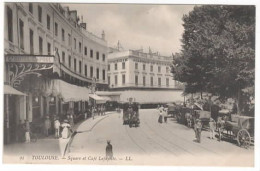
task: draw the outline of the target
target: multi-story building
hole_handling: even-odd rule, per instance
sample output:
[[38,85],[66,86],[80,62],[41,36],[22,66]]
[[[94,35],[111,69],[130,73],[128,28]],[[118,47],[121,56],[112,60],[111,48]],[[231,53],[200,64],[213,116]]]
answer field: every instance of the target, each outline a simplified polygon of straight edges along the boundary
[[126,51],[119,48],[110,48],[110,52],[108,55],[108,82],[110,90],[115,91],[121,93],[120,98],[121,101],[128,101],[131,97],[135,101],[140,103],[144,107],[153,106],[157,106],[157,104],[164,104],[183,100],[182,91],[182,85],[178,82],[174,80],[171,71],[172,57],[162,56],[158,53],[152,53],[150,49],[148,54],[141,50],[128,50]]
[[109,53],[108,58],[108,82],[110,89],[118,90],[119,89],[180,89],[178,82],[174,80],[171,71],[172,57],[161,56],[157,53],[144,53],[143,50],[138,50],[116,51],[115,49],[111,49],[113,53]]
[[[47,3],[5,3],[4,40],[5,64],[5,127],[5,140],[10,141],[9,132],[13,132],[14,127],[25,120],[32,122],[42,119],[47,115],[51,117],[55,115],[61,115],[71,110],[75,112],[79,112],[83,111],[88,100],[88,94],[93,86],[98,90],[105,90],[107,87],[107,45],[104,30],[99,37],[91,33],[87,29],[87,24],[80,20],[75,10],[71,10],[67,7],[63,7],[59,4]],[[23,92],[18,94],[16,90]],[[27,96],[19,96],[23,94]]]
[[142,49],[140,50],[130,50],[124,51],[119,48],[115,49],[110,47],[110,52],[108,55],[108,82],[110,90],[115,91],[121,93],[120,98],[121,101],[127,101],[131,98],[143,105],[145,107],[150,106],[157,106],[157,104],[164,104],[183,100],[182,91],[182,85],[178,82],[174,80],[171,71],[172,57],[162,56],[157,53],[152,53],[150,49],[148,53],[144,53]]

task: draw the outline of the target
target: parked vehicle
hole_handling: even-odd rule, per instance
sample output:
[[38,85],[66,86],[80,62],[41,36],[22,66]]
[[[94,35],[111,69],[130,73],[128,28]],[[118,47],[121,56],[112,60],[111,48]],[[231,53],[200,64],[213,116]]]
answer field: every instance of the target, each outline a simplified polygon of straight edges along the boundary
[[124,104],[123,105],[123,124],[125,125],[129,125],[129,127],[138,127],[140,125],[139,114],[139,110],[138,103],[126,103]]
[[[224,128],[227,132],[227,134],[223,134],[223,136],[231,138],[237,141],[239,147],[240,146],[245,148],[249,148],[251,144],[252,146],[254,143],[254,117],[247,116],[243,116],[235,115],[236,114],[232,115],[231,116],[230,120],[225,121]],[[228,131],[230,131],[230,134],[228,134]]]
[[116,101],[107,101],[105,105],[106,109],[106,111],[116,111],[119,107],[119,103]]
[[166,103],[167,110],[168,108],[168,113],[169,117],[176,118],[177,115],[180,109],[180,105],[178,105],[174,103],[168,103],[167,105]]

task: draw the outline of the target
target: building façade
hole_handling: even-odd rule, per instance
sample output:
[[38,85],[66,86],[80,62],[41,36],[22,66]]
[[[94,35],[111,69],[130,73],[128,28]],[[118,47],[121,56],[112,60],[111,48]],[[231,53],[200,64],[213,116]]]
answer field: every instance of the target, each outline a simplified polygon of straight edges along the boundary
[[91,33],[87,30],[87,24],[80,20],[75,10],[71,10],[67,7],[64,7],[57,3],[11,3],[5,3],[4,40],[4,75],[5,88],[4,93],[4,140],[6,144],[17,140],[17,128],[19,124],[28,120],[31,124],[35,123],[41,126],[42,122],[46,115],[52,118],[55,116],[63,117],[70,112],[75,114],[79,114],[85,110],[88,106],[89,93],[94,90],[106,90],[108,86],[107,81],[107,44],[104,31],[99,37]]

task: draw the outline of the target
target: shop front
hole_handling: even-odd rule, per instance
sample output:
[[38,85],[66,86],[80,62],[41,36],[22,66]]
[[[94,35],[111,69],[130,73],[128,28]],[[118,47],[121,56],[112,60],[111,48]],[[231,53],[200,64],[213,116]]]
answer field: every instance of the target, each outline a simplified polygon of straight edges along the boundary
[[[26,99],[26,94],[23,93],[15,89],[9,85],[4,85],[4,144],[8,144],[7,143],[19,141],[19,126],[21,123],[26,117],[26,103],[25,105]],[[12,107],[10,107],[10,104],[12,104]]]
[[50,56],[17,55],[5,55],[5,68],[6,80],[4,100],[5,107],[4,114],[4,120],[5,144],[21,141],[20,134],[24,134],[20,131],[24,128],[24,124],[27,120],[30,124],[30,129],[42,135],[44,127],[44,121],[48,118],[51,122],[51,132],[53,132],[53,123],[55,118],[58,118],[62,121],[69,113],[76,117],[83,112],[87,107],[89,99],[89,88],[74,85],[62,80],[61,69],[59,68],[58,57]]

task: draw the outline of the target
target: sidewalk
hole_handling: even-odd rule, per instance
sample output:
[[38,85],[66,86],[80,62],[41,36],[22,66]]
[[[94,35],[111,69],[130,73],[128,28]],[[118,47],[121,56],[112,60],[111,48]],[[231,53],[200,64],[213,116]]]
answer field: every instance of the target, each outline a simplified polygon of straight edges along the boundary
[[86,120],[74,126],[73,130],[75,131],[75,135],[74,133],[70,138],[71,139],[64,139],[60,138],[59,140],[60,144],[60,150],[61,154],[63,157],[70,152],[70,147],[74,139],[74,136],[78,134],[78,133],[87,132],[91,131],[98,123],[109,116],[107,112],[105,115],[101,116],[95,116],[93,120],[93,118],[89,118]]
[[58,139],[56,139],[55,140],[54,136],[55,135],[40,139],[39,138],[36,142],[24,143],[16,143],[12,144],[4,145],[3,150],[4,155],[15,156],[23,156],[42,155],[47,155],[45,154],[52,155],[56,155],[60,154],[59,147],[59,143]]
[[[51,135],[51,136],[40,139],[39,138],[36,142],[24,143],[16,143],[5,145],[3,147],[3,161],[7,163],[12,163],[14,162],[10,161],[11,156],[12,158],[16,158],[16,160],[22,156],[24,156],[27,158],[32,158],[32,156],[47,155],[60,156],[63,154],[64,150],[64,144],[66,147],[66,145],[69,140],[55,139],[54,135]],[[81,121],[75,124],[73,128],[73,130],[77,130],[77,132],[82,132],[89,131],[95,127],[95,125],[103,119],[109,116],[107,112],[106,115],[102,116],[95,116],[95,118],[88,118],[87,120]]]
[[93,118],[90,118],[86,120],[79,125],[78,124],[78,128],[76,129],[75,129],[78,133],[83,132],[87,132],[92,130],[95,126],[97,124],[102,120],[107,117],[109,116],[107,112],[106,115],[100,116],[95,116],[94,120]]

